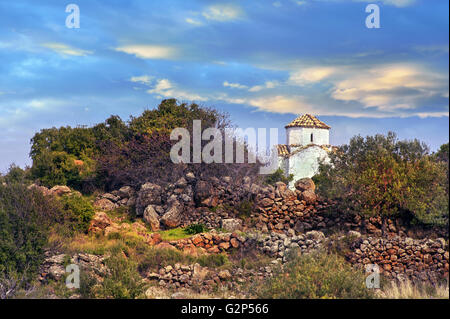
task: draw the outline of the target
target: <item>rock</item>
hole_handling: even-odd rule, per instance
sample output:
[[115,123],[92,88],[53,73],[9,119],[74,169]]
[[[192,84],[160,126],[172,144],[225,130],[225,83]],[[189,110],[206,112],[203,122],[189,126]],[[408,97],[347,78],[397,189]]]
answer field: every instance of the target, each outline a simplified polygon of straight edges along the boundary
[[120,196],[122,198],[131,198],[134,194],[134,189],[132,187],[128,186],[122,186],[118,191],[118,196]]
[[361,237],[361,233],[358,232],[353,230],[349,230],[347,234],[347,236],[352,237],[359,238]]
[[302,198],[308,205],[312,205],[313,204],[317,201],[317,197],[313,190],[306,190],[302,192]]
[[48,276],[52,279],[56,280],[60,280],[65,274],[65,268],[61,265],[52,265],[51,267],[50,265]]
[[231,278],[232,277],[229,271],[227,270],[223,270],[218,273],[218,277],[223,280],[227,280]]
[[209,198],[213,194],[214,190],[214,189],[211,183],[204,181],[201,180],[196,183],[194,192],[195,194],[194,198],[197,204],[200,204]]
[[185,176],[186,180],[189,182],[194,182],[196,179],[195,175],[191,172],[188,172]]
[[307,239],[314,240],[321,240],[325,239],[325,236],[322,232],[313,230],[314,231],[310,231],[305,234]]
[[223,242],[219,244],[219,248],[223,250],[226,250],[230,248],[230,243],[228,242]]
[[71,191],[69,187],[65,186],[55,186],[49,190],[52,195],[61,196],[70,193],[71,193]]
[[241,229],[242,225],[242,220],[240,219],[235,218],[232,218],[228,219],[222,219],[221,222],[221,228],[222,228],[228,231],[233,232]]
[[96,200],[93,205],[95,208],[106,211],[109,211],[114,209],[117,208],[117,205],[109,200],[105,198],[101,198],[97,200]]
[[179,226],[181,222],[182,205],[177,201],[176,201],[172,203],[172,204],[165,214],[161,217],[161,221],[166,227],[170,228],[174,228]]
[[50,190],[44,186],[40,186],[35,184],[31,184],[33,185],[28,186],[28,189],[34,189],[39,191],[45,196],[51,195],[52,194]]
[[151,183],[146,183],[141,186],[136,203],[136,213],[138,216],[142,216],[146,207],[149,205],[161,205],[161,198],[162,188],[158,185]]
[[110,193],[106,193],[102,195],[101,194],[101,198],[104,198],[111,201],[111,202],[115,203],[120,200],[120,197],[118,196],[116,196]]
[[160,225],[159,216],[156,212],[152,205],[150,205],[145,208],[143,216],[143,219],[149,224],[151,231],[157,231],[160,229]]
[[310,178],[303,178],[301,179],[296,181],[294,185],[296,189],[302,192],[309,190],[310,191],[314,192],[315,190],[315,185],[312,179]]
[[239,242],[236,238],[232,238],[230,241],[231,246],[234,248],[238,248],[239,246]]
[[272,199],[268,198],[264,198],[260,201],[260,205],[264,207],[268,207],[273,205],[274,203],[274,201]]
[[197,262],[195,265],[194,263],[192,277],[193,281],[197,282],[201,282],[208,276],[209,272],[207,268],[205,267],[201,267]]
[[96,212],[91,221],[90,224],[88,231],[89,232],[95,233],[103,231],[112,224],[112,220],[108,217],[106,213],[102,212]]

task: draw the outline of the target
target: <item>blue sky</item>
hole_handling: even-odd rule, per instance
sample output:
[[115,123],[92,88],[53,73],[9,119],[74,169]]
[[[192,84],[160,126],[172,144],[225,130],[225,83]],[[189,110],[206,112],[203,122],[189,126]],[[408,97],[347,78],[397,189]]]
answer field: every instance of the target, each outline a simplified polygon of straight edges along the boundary
[[[4,171],[12,161],[22,166],[29,163],[29,139],[40,129],[54,126],[92,124],[100,122],[115,113],[125,119],[157,106],[161,99],[175,97],[182,101],[193,101],[228,112],[234,123],[241,127],[279,127],[280,143],[284,142],[284,126],[302,112],[314,114],[332,127],[331,143],[336,145],[347,143],[354,134],[369,135],[394,131],[402,138],[420,138],[434,150],[449,140],[449,64],[449,2],[445,0],[325,0],[159,1],[76,0],[70,1],[0,1],[0,159],[0,171]],[[367,3],[379,5],[381,29],[368,29],[365,25]],[[66,6],[70,2],[80,7],[80,29],[66,28]]]

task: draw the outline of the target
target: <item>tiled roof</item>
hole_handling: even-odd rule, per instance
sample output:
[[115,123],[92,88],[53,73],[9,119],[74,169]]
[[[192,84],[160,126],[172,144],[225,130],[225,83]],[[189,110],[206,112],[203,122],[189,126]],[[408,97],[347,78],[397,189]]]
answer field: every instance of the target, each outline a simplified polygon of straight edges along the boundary
[[[305,146],[297,145],[293,145],[279,144],[275,146],[277,146],[278,156],[287,158],[292,156],[308,148],[316,146],[319,147],[329,153],[331,152],[335,153],[338,149],[337,147],[329,145],[325,145],[309,144]],[[292,151],[291,149],[292,146]]]
[[290,152],[288,145],[283,144],[279,144],[277,145],[278,155],[281,156],[285,157],[289,156]]
[[309,114],[305,114],[301,116],[300,116],[287,125],[286,124],[285,128],[294,127],[302,127],[313,128],[330,129],[330,126],[327,125],[318,119],[314,116]]

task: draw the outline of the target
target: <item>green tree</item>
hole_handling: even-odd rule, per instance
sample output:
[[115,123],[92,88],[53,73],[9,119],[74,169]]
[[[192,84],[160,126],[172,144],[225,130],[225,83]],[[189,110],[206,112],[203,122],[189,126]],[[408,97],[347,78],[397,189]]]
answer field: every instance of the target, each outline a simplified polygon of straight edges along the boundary
[[334,153],[330,155],[330,164],[320,164],[320,173],[313,178],[318,186],[318,192],[330,199],[336,199],[341,210],[372,215],[392,215],[409,213],[413,215],[418,222],[426,224],[441,225],[448,225],[448,178],[445,164],[430,157],[428,148],[417,140],[409,141],[399,141],[394,133],[390,132],[387,136],[381,135],[369,136],[365,138],[359,136],[353,137],[348,145],[343,145]]

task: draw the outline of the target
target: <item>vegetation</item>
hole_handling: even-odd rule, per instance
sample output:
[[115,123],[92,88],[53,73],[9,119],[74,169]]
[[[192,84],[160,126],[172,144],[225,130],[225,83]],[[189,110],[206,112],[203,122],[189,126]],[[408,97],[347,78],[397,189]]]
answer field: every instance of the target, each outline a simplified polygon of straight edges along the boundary
[[91,127],[67,127],[44,129],[34,135],[31,141],[32,145],[30,155],[33,161],[31,176],[42,184],[49,187],[56,185],[67,185],[84,192],[91,192],[96,189],[107,190],[116,189],[124,184],[135,185],[148,181],[155,182],[159,181],[164,182],[176,180],[188,169],[198,176],[202,174],[225,175],[247,174],[254,165],[244,164],[195,164],[175,165],[170,158],[170,150],[175,141],[170,141],[170,134],[173,129],[179,127],[185,128],[192,133],[193,120],[201,120],[202,130],[212,126],[221,129],[230,126],[227,115],[206,107],[201,107],[196,104],[179,103],[174,99],[164,100],[155,110],[147,110],[137,117],[131,117],[129,121],[125,123],[119,116],[112,116],[104,122]]
[[343,146],[336,152],[330,156],[331,164],[320,164],[320,173],[314,179],[318,186],[318,192],[330,199],[337,199],[340,210],[345,212],[384,216],[401,215],[405,217],[412,216],[413,220],[422,224],[443,226],[448,225],[448,164],[441,159],[445,157],[445,147],[435,156],[429,154],[428,148],[417,140],[411,141],[399,141],[394,133],[390,133],[386,136],[377,135],[364,138],[360,136],[353,137],[348,145]]
[[342,257],[321,252],[303,255],[294,252],[290,257],[290,261],[285,265],[284,269],[263,283],[256,286],[255,291],[257,297],[271,299],[275,298],[292,299],[301,299],[324,298],[328,299],[369,298],[373,297],[372,293],[365,285],[365,276],[363,272],[353,269]]
[[62,222],[61,214],[61,210],[57,202],[45,197],[39,192],[34,190],[30,190],[22,184],[14,184],[6,186],[0,184],[0,277],[6,279],[12,276],[20,278],[22,283],[26,283],[36,272],[43,257],[43,250],[47,242],[47,238],[49,230],[53,223]]
[[200,223],[201,224],[192,224],[188,226],[184,229],[185,233],[190,234],[188,235],[193,235],[205,232],[209,231],[208,230],[208,229],[205,225]]
[[265,184],[275,186],[276,183],[278,182],[282,182],[286,184],[290,183],[293,179],[294,175],[292,174],[288,174],[290,175],[286,177],[285,173],[284,172],[281,168],[278,168],[274,173],[266,175],[264,181]]

